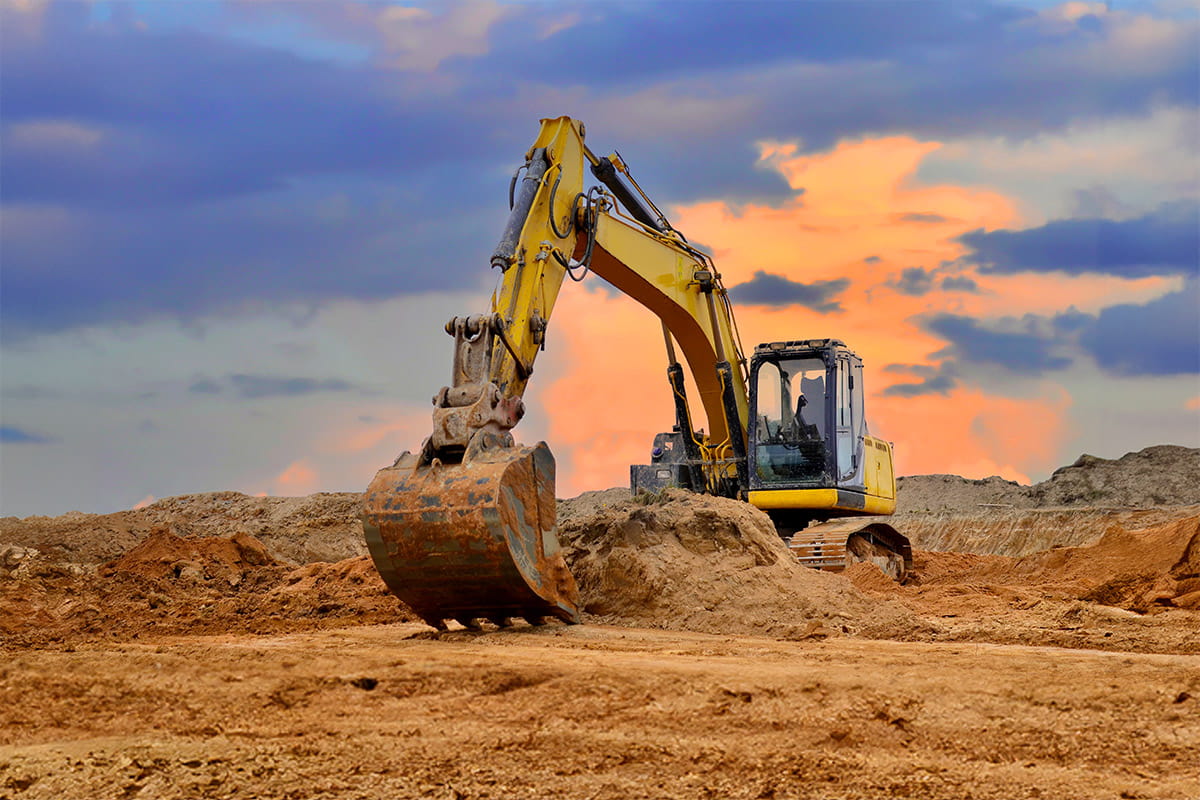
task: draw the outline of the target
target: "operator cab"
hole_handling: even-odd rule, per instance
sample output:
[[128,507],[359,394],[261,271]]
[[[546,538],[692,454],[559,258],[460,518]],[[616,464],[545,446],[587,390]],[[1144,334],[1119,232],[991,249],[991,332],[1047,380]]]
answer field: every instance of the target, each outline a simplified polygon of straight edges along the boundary
[[894,513],[895,485],[890,444],[869,434],[864,414],[863,361],[839,339],[813,339],[758,344],[749,363],[745,461],[726,455],[705,458],[715,450],[700,431],[688,436],[689,418],[684,403],[681,368],[674,364],[669,372],[677,401],[677,418],[683,423],[655,437],[650,464],[630,467],[633,493],[678,487],[744,499],[768,513],[779,530],[795,532],[812,523],[842,517]]
[[864,437],[868,434],[863,412],[862,360],[836,338],[766,343],[757,346],[751,359],[749,382],[750,419],[748,431],[749,491],[803,489],[838,489],[853,493],[867,492],[864,476]]

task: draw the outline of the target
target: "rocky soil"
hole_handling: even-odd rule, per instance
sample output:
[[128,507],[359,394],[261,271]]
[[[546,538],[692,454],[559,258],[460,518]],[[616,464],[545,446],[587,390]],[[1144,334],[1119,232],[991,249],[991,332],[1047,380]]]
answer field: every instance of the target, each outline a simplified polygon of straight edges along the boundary
[[953,475],[924,475],[898,478],[898,514],[933,512],[971,513],[996,507],[1020,509],[1074,507],[1111,508],[1146,508],[1200,504],[1200,449],[1171,445],[1160,445],[1129,453],[1119,459],[1109,460],[1085,454],[1070,465],[1057,469],[1048,480],[1027,487],[998,477],[972,480]]

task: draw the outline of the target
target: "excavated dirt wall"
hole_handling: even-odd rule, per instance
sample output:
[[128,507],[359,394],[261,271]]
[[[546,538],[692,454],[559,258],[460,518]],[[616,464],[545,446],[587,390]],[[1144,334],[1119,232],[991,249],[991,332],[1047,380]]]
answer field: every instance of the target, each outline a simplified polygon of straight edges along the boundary
[[924,550],[1011,556],[1018,557],[1057,547],[1077,547],[1095,544],[1110,532],[1142,529],[1200,515],[1200,504],[1139,510],[1082,508],[1030,509],[986,509],[976,513],[944,512],[897,514],[889,522],[908,537],[915,547]]

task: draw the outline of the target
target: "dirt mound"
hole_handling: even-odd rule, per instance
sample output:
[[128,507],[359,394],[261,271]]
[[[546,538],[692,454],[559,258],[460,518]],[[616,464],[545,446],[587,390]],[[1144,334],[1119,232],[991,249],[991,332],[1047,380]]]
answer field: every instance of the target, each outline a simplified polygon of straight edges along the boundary
[[890,605],[869,602],[842,577],[803,568],[794,560],[765,514],[746,504],[722,498],[697,496],[681,490],[669,490],[654,498],[618,497],[610,493],[588,493],[575,502],[566,500],[559,531],[568,563],[580,587],[583,610],[595,621],[714,633],[756,633],[789,638],[809,636],[815,633],[876,631],[905,622],[905,615]]
[[1032,502],[1028,496],[1028,487],[995,476],[977,480],[967,479],[956,475],[934,474],[930,475],[904,476],[897,478],[897,513],[961,512],[966,513],[978,513],[990,507],[1009,508],[1032,508]]
[[1171,445],[1159,445],[1132,452],[1114,461],[1084,454],[1071,465],[1058,468],[1048,480],[1031,486],[1024,486],[996,477],[974,480],[952,475],[925,475],[898,478],[898,513],[911,513],[948,511],[977,512],[991,507],[1038,508],[1090,506],[1108,508],[1140,508],[1200,504],[1200,483],[1195,479],[1200,472],[1200,449]]
[[[912,577],[904,587],[889,581],[872,565],[859,564],[846,571],[845,576],[863,593],[899,599],[917,613],[936,614],[944,619],[971,618],[977,621],[988,614],[1010,615],[1001,623],[1010,636],[1019,631],[1018,612],[1027,625],[1036,624],[1038,616],[1065,630],[1075,630],[1080,615],[1134,622],[1141,615],[1178,614],[1177,609],[1200,610],[1200,514],[1140,530],[1111,528],[1092,546],[1055,548],[1016,559],[990,554],[914,552]],[[1182,651],[1197,651],[1200,645],[1195,639],[1195,615],[1172,616],[1166,627],[1179,627],[1187,631],[1188,643],[1172,644]]]
[[154,530],[166,527],[181,538],[226,537],[240,533],[252,536],[264,544],[275,559],[297,564],[341,560],[366,553],[358,515],[361,495],[353,493],[320,493],[302,497],[251,497],[234,491],[167,497],[143,508],[102,515],[73,512],[57,517],[0,518],[0,543],[37,549],[46,559],[66,563],[95,564],[119,557],[147,538]]
[[265,633],[410,620],[413,614],[388,591],[366,556],[296,568],[279,563],[261,542],[243,532],[231,537],[183,538],[161,528],[121,557],[95,567],[58,563],[25,550],[16,567],[0,578],[0,647],[31,647],[108,638],[127,639],[149,634],[192,634]]
[[355,618],[361,624],[416,619],[401,602],[390,593],[367,555],[332,563],[319,562],[303,566],[286,574],[278,585],[271,589],[264,601],[263,609],[290,617],[333,618]]
[[1057,469],[1049,480],[1031,487],[1031,496],[1040,505],[1088,505],[1144,508],[1155,506],[1200,504],[1200,449],[1166,445],[1161,445],[1126,454],[1117,460],[1108,460],[1085,454],[1070,465]]
[[136,576],[150,580],[177,579],[184,581],[221,581],[235,588],[251,572],[260,567],[271,567],[279,565],[260,541],[246,534],[239,533],[230,538],[208,537],[192,540],[186,540],[171,533],[164,527],[153,531],[148,538],[118,559],[102,566],[98,571],[100,578],[114,578],[124,576]]
[[897,601],[936,625],[935,639],[1053,645],[1147,652],[1197,653],[1200,649],[1196,636],[1200,607],[1200,513],[1139,530],[1113,527],[1091,546],[1053,549],[1020,557],[915,550],[913,575],[904,587],[886,580],[873,565],[859,564],[844,573],[859,590],[873,597]]
[[1080,599],[1143,613],[1164,607],[1177,606],[1177,599],[1183,600],[1186,607],[1191,601],[1185,597],[1200,588],[1200,515],[1144,530],[1115,529],[1106,532],[1096,544],[1086,547],[1054,549],[1015,559],[997,558],[965,564],[966,570],[948,570],[942,564],[943,574],[935,580],[929,575],[921,576],[924,583],[962,583],[964,579],[995,584],[1056,587],[1069,592]]

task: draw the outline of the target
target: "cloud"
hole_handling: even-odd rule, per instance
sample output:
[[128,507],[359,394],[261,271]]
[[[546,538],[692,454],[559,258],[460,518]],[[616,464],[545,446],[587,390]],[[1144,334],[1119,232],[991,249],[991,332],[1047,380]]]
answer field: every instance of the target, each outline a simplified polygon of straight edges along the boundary
[[751,280],[729,288],[730,297],[738,303],[750,305],[780,306],[799,305],[824,313],[842,311],[840,304],[832,298],[849,287],[850,281],[845,278],[812,282],[807,284],[793,281],[785,277],[757,270]]
[[891,283],[899,292],[912,296],[923,296],[934,288],[933,279],[930,273],[919,267],[903,269],[900,276]]
[[465,0],[441,6],[437,14],[425,8],[404,6],[387,6],[380,10],[377,20],[388,54],[388,65],[403,69],[432,72],[446,59],[457,56],[481,56],[488,52],[489,30],[510,10],[493,0]]
[[943,291],[959,291],[964,292],[977,293],[979,289],[977,282],[973,279],[967,276],[947,276],[942,279],[940,286]]
[[1073,432],[1067,415],[1072,403],[1070,396],[1060,387],[1049,384],[1039,387],[1034,396],[1015,398],[987,393],[976,387],[960,386],[947,394],[933,393],[911,398],[895,397],[870,404],[868,413],[872,431],[896,442],[897,473],[902,475],[948,473],[976,479],[996,475],[1028,484],[1032,476],[1047,473]]
[[339,379],[316,379],[304,377],[279,377],[258,375],[234,374],[229,377],[229,381],[240,397],[246,399],[256,399],[283,396],[292,397],[321,392],[348,392],[356,388],[352,383]]
[[1070,320],[1070,325],[1079,331],[1079,341],[1106,373],[1123,376],[1140,376],[1200,374],[1200,280],[1194,279],[1187,282],[1182,290],[1141,305],[1123,304],[1106,307],[1094,316],[1088,315]]
[[100,129],[64,120],[36,120],[14,123],[6,128],[6,142],[9,147],[18,149],[48,146],[52,149],[62,149],[89,148],[97,144],[103,135]]
[[903,397],[913,397],[934,394],[948,395],[950,391],[956,387],[958,383],[957,379],[949,375],[941,375],[925,379],[918,383],[904,384],[894,384],[883,391],[884,396]]
[[949,221],[947,218],[939,214],[920,212],[911,212],[900,215],[900,220],[904,222],[910,222],[932,224],[941,224]]
[[1018,323],[1016,330],[993,330],[983,326],[977,319],[948,313],[937,313],[923,320],[921,327],[950,342],[949,350],[957,360],[970,365],[997,365],[1017,374],[1039,375],[1047,371],[1064,369],[1070,365],[1071,359],[1054,354],[1056,341],[1053,336],[1037,332],[1033,319]]
[[188,387],[188,391],[195,394],[219,394],[222,390],[221,385],[215,381],[209,378],[202,378],[195,381]]
[[[494,225],[475,224],[473,212],[465,207],[457,217],[439,215],[436,207],[413,198],[359,196],[334,215],[322,202],[301,195],[272,202],[218,204],[194,210],[164,208],[130,213],[56,210],[44,207],[5,207],[0,223],[6,265],[0,275],[1,323],[6,341],[93,324],[146,321],[160,316],[189,320],[204,315],[256,311],[298,302],[317,305],[341,298],[377,300],[474,284],[487,277],[478,256],[494,244],[492,232],[501,226],[503,205],[496,204]],[[397,221],[420,218],[424,223],[409,230]],[[419,264],[446,261],[439,269],[420,269]]]
[[0,426],[0,443],[13,444],[44,444],[54,442],[52,438],[40,434],[29,432],[17,427],[11,426]]
[[959,383],[956,369],[953,362],[943,361],[936,367],[919,364],[890,364],[883,367],[884,372],[905,374],[921,378],[920,382],[894,384],[884,389],[882,395],[894,397],[913,397],[933,394],[948,395]]
[[[1083,313],[1073,307],[1051,316],[1028,314],[1019,319],[1007,318],[987,322],[945,312],[921,318],[923,328],[950,342],[943,354],[955,360],[960,371],[995,365],[1019,375],[1035,376],[1069,367],[1074,362],[1069,353],[1087,353],[1103,373],[1115,377],[1200,375],[1200,279],[1190,279],[1179,289],[1143,303],[1108,304],[1094,313]],[[900,395],[909,390],[892,387],[887,393]]]
[[1165,201],[1195,198],[1200,180],[1200,163],[1195,156],[1195,143],[1200,137],[1200,120],[1193,102],[1174,105],[1154,102],[1149,110],[1077,120],[1060,129],[1042,130],[1029,137],[1017,137],[986,131],[950,141],[922,165],[921,180],[988,186],[1020,199],[1030,219],[1100,218],[1129,219],[1150,212]]
[[48,387],[26,383],[21,385],[5,386],[0,390],[0,396],[15,400],[39,400],[60,396],[59,392]]
[[320,485],[318,473],[308,459],[302,459],[292,463],[273,479],[273,494],[296,496],[307,495],[317,490]]
[[[1140,114],[1152,105],[1195,106],[1194,22],[1111,13],[1089,28],[1070,18],[1048,20],[1009,4],[938,2],[873,6],[870,14],[842,3],[718,5],[699,15],[672,3],[554,7],[468,3],[431,7],[288,4],[248,13],[239,4],[212,23],[137,25],[134,13],[96,22],[83,6],[51,5],[36,34],[24,25],[0,25],[5,158],[3,320],[5,339],[99,324],[241,312],[279,303],[381,298],[477,285],[479,259],[503,224],[503,172],[528,146],[538,116],[569,111],[589,121],[596,146],[621,145],[662,204],[713,198],[778,203],[795,195],[772,164],[751,159],[762,141],[803,143],[807,156],[845,141],[891,131],[940,138],[972,131],[1018,138],[1076,120]],[[246,33],[246,14],[266,14],[277,28],[312,30],[312,36],[366,42],[374,55],[360,60],[322,59],[295,33],[291,48]],[[929,197],[894,211],[903,225],[955,214]],[[530,31],[544,29],[551,16],[588,35],[553,34],[529,48]],[[1115,69],[1105,47],[1116,48],[1138,68]],[[419,72],[396,71],[396,58]],[[695,47],[708,36],[722,47]]]
[[1103,273],[1130,277],[1170,274],[1195,274],[1200,268],[1200,203],[1181,202],[1162,206],[1152,213],[1130,220],[1095,219],[1057,220],[1036,228],[1023,230],[971,231],[959,239],[973,251],[966,258],[979,264],[983,273],[1003,273],[1061,271],[1070,274]]
[[[830,2],[713,5],[700,15],[680,3],[643,3],[588,8],[585,36],[559,36],[533,48],[524,45],[530,19],[518,13],[498,28],[493,51],[472,66],[507,78],[620,90],[652,83],[671,84],[679,94],[700,93],[703,87],[726,97],[752,93],[762,98],[754,115],[755,128],[776,139],[802,135],[810,148],[826,148],[842,136],[896,132],[942,136],[974,131],[1023,135],[1062,125],[1073,119],[1144,110],[1155,96],[1180,104],[1196,103],[1195,20],[1161,19],[1126,13],[1053,20],[1007,3],[935,2],[872,4],[867,14],[859,4]],[[1117,69],[1114,53],[1139,67]],[[697,41],[720,41],[721,47],[696,48]],[[637,58],[610,59],[613,52],[637,53]]]
[[0,140],[6,158],[0,233],[6,264],[0,278],[0,321],[6,341],[87,325],[245,311],[246,307],[349,297],[369,300],[476,284],[483,275],[479,259],[503,224],[503,176],[489,174],[497,159],[518,160],[534,127],[504,126],[501,141],[475,133],[490,128],[471,101],[456,110],[394,80],[394,73],[365,64],[350,66],[305,59],[283,50],[180,27],[143,31],[119,25],[90,26],[84,16],[52,23],[38,37],[0,25],[0,102],[5,110]]

